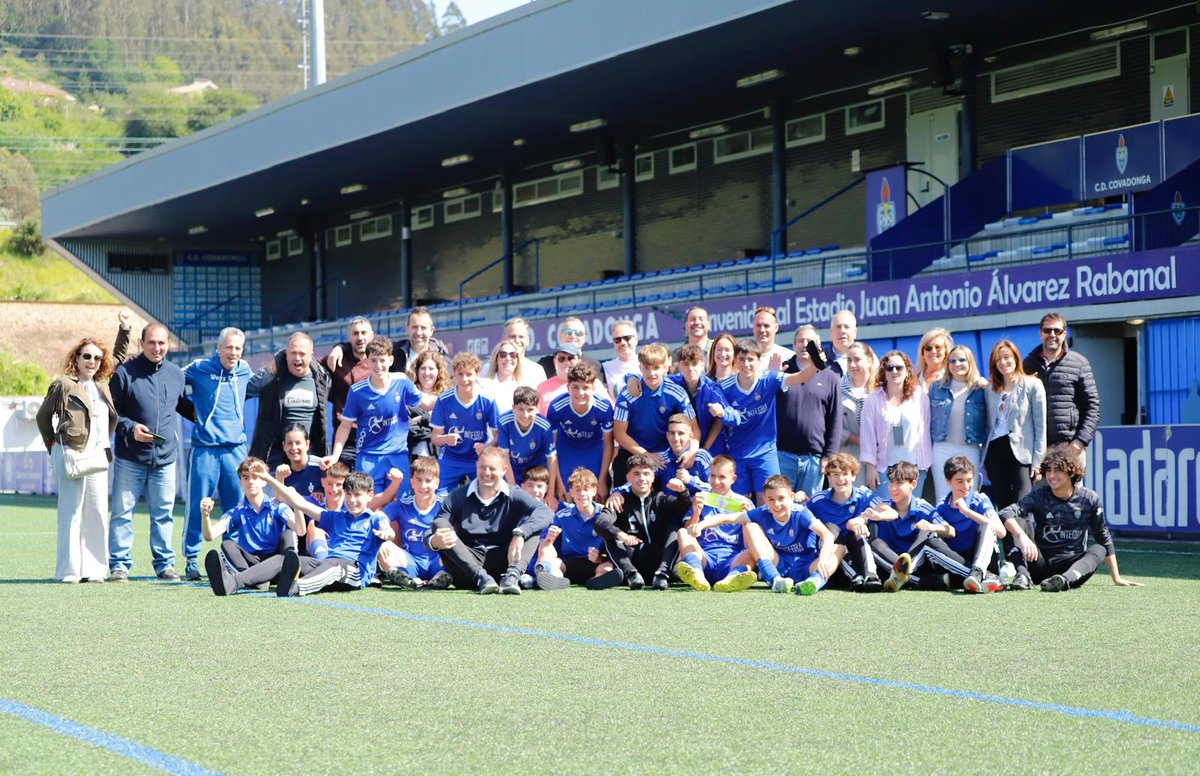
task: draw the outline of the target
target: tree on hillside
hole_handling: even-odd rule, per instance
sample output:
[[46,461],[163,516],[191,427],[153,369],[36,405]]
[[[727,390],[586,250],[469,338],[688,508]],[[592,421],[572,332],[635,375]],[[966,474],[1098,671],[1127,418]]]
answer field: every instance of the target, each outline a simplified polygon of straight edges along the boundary
[[256,107],[258,103],[252,95],[227,89],[205,91],[189,102],[187,125],[189,131],[199,131],[241,114]]
[[33,167],[25,157],[19,154],[0,148],[0,217],[6,215],[16,222],[37,218],[39,213],[39,202],[37,182]]

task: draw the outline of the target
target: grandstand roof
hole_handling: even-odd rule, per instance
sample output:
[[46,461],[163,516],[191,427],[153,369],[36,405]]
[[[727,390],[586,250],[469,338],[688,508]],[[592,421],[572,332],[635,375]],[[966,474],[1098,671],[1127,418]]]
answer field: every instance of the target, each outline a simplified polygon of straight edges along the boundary
[[[243,241],[297,226],[305,218],[324,220],[372,205],[496,178],[501,170],[596,153],[598,136],[635,142],[761,109],[776,95],[795,101],[855,87],[866,97],[866,85],[912,73],[920,84],[934,47],[969,43],[981,52],[1002,52],[1006,47],[1125,20],[1132,15],[1129,3],[1116,0],[1066,0],[1048,5],[1041,0],[1010,0],[1004,3],[932,3],[927,0],[795,0],[539,0],[312,89],[274,102],[216,127],[159,147],[48,192],[43,201],[44,233],[49,237],[103,237],[186,241],[189,226],[206,225],[206,239]],[[784,71],[782,79],[739,89],[739,78],[772,69]],[[601,130],[571,133],[569,124],[597,118],[608,121]],[[1172,7],[1164,0],[1139,4],[1140,15]],[[445,168],[441,160],[466,153],[471,162]],[[934,7],[949,10],[948,20],[925,18]],[[342,195],[342,187],[363,183],[365,190]],[[863,49],[857,57],[842,55],[850,45]]]

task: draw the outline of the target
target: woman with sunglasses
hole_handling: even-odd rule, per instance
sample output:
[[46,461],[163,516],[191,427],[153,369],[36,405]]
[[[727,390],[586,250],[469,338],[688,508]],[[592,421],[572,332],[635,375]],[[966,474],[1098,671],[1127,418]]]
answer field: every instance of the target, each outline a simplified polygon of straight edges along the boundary
[[38,428],[51,459],[58,494],[57,523],[56,579],[65,583],[104,582],[108,575],[108,465],[111,460],[110,438],[119,420],[106,382],[116,368],[106,346],[92,337],[84,337],[72,348],[64,362],[64,373],[51,384],[37,416]]
[[876,491],[882,498],[889,498],[886,472],[894,463],[907,462],[915,464],[920,472],[915,492],[920,492],[931,463],[931,444],[929,430],[930,413],[928,396],[919,387],[909,359],[901,350],[891,350],[882,357],[876,377],[877,388],[865,400],[861,416],[860,459],[866,471],[865,484]]
[[[407,372],[408,376],[424,397],[436,397],[450,388],[451,382],[445,359],[433,352],[427,351],[416,356],[409,364]],[[431,436],[430,411],[422,410],[419,405],[408,408],[410,423],[408,441],[410,459],[414,457],[436,455],[429,441]]]
[[982,447],[988,436],[986,392],[987,381],[981,378],[972,351],[964,345],[954,345],[947,356],[945,374],[929,387],[930,421],[935,492],[939,503],[949,492],[949,483],[942,477],[936,475],[950,458],[959,455],[966,457],[978,472],[981,463]]
[[953,345],[953,340],[948,330],[940,327],[935,327],[924,334],[919,343],[919,352],[918,359],[921,365],[921,370],[918,376],[918,384],[924,391],[928,392],[932,385],[944,377],[948,352]]
[[1016,346],[1010,340],[1001,340],[992,348],[989,358],[989,388],[986,393],[989,434],[983,462],[992,488],[992,501],[998,511],[1010,506],[1029,493],[1046,449],[1046,401],[1045,390],[1040,380],[1026,375]]
[[496,403],[497,417],[512,409],[513,394],[517,387],[524,386],[521,350],[518,343],[510,339],[500,341],[493,350],[487,366],[487,378],[479,378],[478,382],[481,391]]

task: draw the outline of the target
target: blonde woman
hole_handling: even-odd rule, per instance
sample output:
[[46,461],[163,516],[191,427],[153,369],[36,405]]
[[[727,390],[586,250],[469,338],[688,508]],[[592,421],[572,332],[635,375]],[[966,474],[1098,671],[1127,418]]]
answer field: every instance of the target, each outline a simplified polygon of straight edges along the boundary
[[514,391],[519,387],[526,384],[523,379],[522,351],[518,342],[511,339],[504,339],[497,344],[491,354],[486,371],[489,377],[478,379],[481,391],[496,403],[497,417],[512,409]]
[[940,474],[946,461],[952,457],[960,455],[966,457],[978,472],[981,462],[982,448],[988,437],[986,391],[987,381],[981,378],[973,353],[966,345],[955,345],[950,350],[946,360],[946,370],[942,378],[929,387],[933,479],[938,502],[942,501],[949,492],[949,483]]
[[108,575],[108,467],[111,460],[110,438],[118,419],[107,383],[116,366],[106,346],[94,338],[87,337],[80,340],[69,352],[64,364],[64,373],[51,384],[37,416],[38,428],[51,459],[58,494],[57,521],[56,579],[65,583],[104,582]]
[[924,334],[919,343],[917,360],[919,372],[917,376],[918,383],[925,392],[929,391],[930,387],[944,376],[946,364],[946,358],[949,351],[953,346],[953,338],[947,329],[939,327],[935,327]]

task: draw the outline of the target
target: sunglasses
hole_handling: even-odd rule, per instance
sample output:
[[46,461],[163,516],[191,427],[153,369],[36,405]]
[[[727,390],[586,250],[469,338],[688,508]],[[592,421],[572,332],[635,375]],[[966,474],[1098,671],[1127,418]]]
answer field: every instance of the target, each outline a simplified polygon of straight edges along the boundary
[[631,334],[627,335],[613,337],[614,344],[619,344],[631,342],[635,337],[636,335]]
[[103,355],[101,354],[79,353],[79,359],[81,360],[90,362],[93,361],[99,362],[103,359]]
[[514,351],[497,351],[497,357],[499,358],[514,359],[518,357],[518,353]]
[[561,330],[563,334],[571,336],[581,337],[585,335],[585,331],[583,329],[569,328],[565,328]]
[[570,361],[577,361],[579,357],[573,355],[563,354],[555,357],[555,361],[564,363]]
[[967,363],[967,358],[963,357],[952,357],[948,359],[948,363],[952,364]]
[[1059,327],[1043,327],[1041,330],[1042,333],[1050,335],[1060,335],[1064,333],[1066,329]]
[[901,372],[905,371],[905,365],[888,364],[884,367],[887,372]]
[[944,346],[939,344],[928,344],[924,346],[924,351],[928,352],[936,350],[945,350]]

